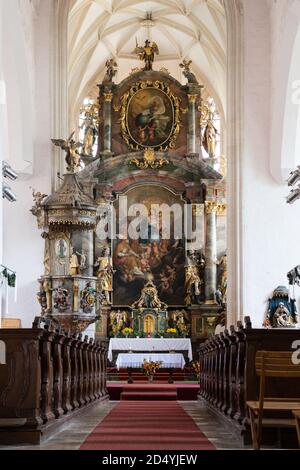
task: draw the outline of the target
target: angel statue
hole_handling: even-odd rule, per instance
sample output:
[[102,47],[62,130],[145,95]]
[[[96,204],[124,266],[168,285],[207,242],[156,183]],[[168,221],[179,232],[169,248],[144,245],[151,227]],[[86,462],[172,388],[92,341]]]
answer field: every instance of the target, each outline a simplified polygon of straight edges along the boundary
[[81,160],[80,155],[77,149],[82,145],[78,142],[73,139],[75,132],[74,130],[67,140],[59,139],[51,139],[54,145],[59,147],[63,149],[66,153],[65,160],[67,164],[67,171],[73,173],[78,172],[81,168]]
[[154,61],[154,58],[155,54],[159,55],[159,50],[157,44],[154,42],[151,43],[148,39],[145,41],[145,45],[144,47],[140,46],[139,47],[137,41],[136,43],[136,47],[134,51],[139,57],[139,58],[145,62],[145,65],[144,70],[152,70],[152,65]]
[[193,83],[197,84],[198,82],[196,76],[192,73],[190,69],[190,65],[192,64],[192,60],[190,60],[184,59],[179,65],[179,67],[183,69],[183,72],[182,72],[185,78],[187,78],[188,82],[189,83]]
[[116,66],[117,68],[117,63],[114,58],[110,58],[112,59],[108,59],[105,64],[106,69],[106,73],[104,77],[104,82],[112,82],[113,77],[116,75],[117,71]]

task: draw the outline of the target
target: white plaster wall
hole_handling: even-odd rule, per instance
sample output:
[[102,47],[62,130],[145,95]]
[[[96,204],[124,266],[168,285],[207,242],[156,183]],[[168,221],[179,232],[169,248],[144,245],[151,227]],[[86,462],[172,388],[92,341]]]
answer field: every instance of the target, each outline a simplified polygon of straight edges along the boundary
[[[14,24],[13,31],[18,30],[21,36],[16,36],[10,41],[4,36],[6,57],[12,54],[13,60],[18,62],[21,41],[26,51],[27,45],[31,53],[24,56],[22,61],[18,65],[19,93],[12,102],[11,96],[7,96],[7,108],[18,109],[24,131],[14,129],[9,121],[10,148],[8,159],[9,163],[19,171],[19,179],[13,186],[18,198],[18,202],[11,204],[4,200],[3,216],[4,220],[3,247],[3,261],[5,265],[17,271],[18,283],[18,296],[16,304],[13,298],[13,293],[11,289],[8,316],[12,317],[21,318],[23,327],[30,326],[35,315],[41,313],[36,298],[36,293],[38,289],[37,279],[43,272],[43,243],[36,225],[36,220],[29,211],[32,205],[32,193],[30,186],[49,194],[51,182],[51,161],[52,155],[50,141],[50,28],[51,0],[43,0],[40,4],[40,9],[36,10],[30,6],[31,2],[21,0],[21,11],[18,1],[1,2],[5,14],[6,22],[10,20],[10,25]],[[19,143],[22,160],[13,158],[13,147]],[[18,166],[22,161],[32,162],[31,170],[25,174],[23,165]],[[8,76],[7,80],[12,80],[11,69],[8,64],[7,69],[4,65],[4,75]],[[27,106],[29,97],[34,104],[31,108]],[[10,34],[8,28],[5,34]],[[26,19],[23,15],[30,15]],[[26,127],[29,121],[30,128]]]
[[[289,206],[284,200],[289,191],[285,184],[276,182],[271,175],[270,166],[272,155],[270,151],[270,125],[272,112],[281,113],[281,108],[271,108],[275,101],[273,94],[286,92],[274,83],[274,87],[271,91],[271,84],[272,56],[278,53],[279,41],[271,45],[271,25],[272,18],[267,2],[260,0],[244,0],[244,65],[244,151],[242,161],[243,187],[242,201],[243,221],[243,274],[244,296],[243,315],[250,314],[255,326],[261,326],[266,306],[266,300],[276,286],[281,285],[287,285],[286,274],[289,270],[300,262],[300,247],[297,234],[300,228],[299,205]],[[300,297],[299,288],[296,296]],[[300,1],[297,6],[300,10]]]

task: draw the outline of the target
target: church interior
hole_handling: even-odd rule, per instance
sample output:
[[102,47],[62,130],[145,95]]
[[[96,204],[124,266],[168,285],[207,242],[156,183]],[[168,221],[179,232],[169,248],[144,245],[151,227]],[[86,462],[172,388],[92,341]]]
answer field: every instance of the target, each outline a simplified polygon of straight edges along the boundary
[[0,450],[17,450],[176,451],[300,449],[300,249],[297,242],[300,198],[300,0],[1,0],[0,5],[0,158],[2,165],[2,196],[0,203]]

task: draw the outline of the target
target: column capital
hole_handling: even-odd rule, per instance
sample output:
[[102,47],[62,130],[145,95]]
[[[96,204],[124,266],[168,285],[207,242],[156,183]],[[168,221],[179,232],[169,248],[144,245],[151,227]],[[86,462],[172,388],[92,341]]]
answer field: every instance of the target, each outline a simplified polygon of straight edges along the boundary
[[205,204],[205,208],[206,214],[210,214],[217,213],[219,204],[215,201],[211,200],[212,201],[206,201]]
[[197,99],[200,96],[197,94],[188,94],[187,97],[188,95],[188,99],[189,103],[194,104],[195,104]]
[[111,102],[113,98],[113,93],[111,92],[105,92],[104,94],[103,92],[104,101],[107,102],[111,103]]

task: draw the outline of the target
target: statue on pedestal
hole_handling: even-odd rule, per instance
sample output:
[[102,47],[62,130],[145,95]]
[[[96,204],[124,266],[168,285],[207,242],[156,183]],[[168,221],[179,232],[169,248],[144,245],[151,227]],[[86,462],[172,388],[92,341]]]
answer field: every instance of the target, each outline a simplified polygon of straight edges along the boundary
[[113,79],[114,75],[115,76],[117,72],[116,66],[117,68],[117,63],[114,58],[110,58],[112,59],[108,59],[105,64],[106,69],[106,73],[103,80],[104,83],[109,82],[111,83]]
[[218,132],[213,123],[212,119],[209,119],[205,128],[202,142],[205,150],[208,154],[210,158],[215,156],[216,144],[216,139]]
[[110,255],[110,249],[108,248],[104,248],[102,256],[98,258],[97,262],[95,263],[95,267],[98,267],[96,274],[99,280],[99,287],[102,293],[104,294],[105,298],[104,304],[111,305],[111,292],[113,291],[112,282],[112,277],[114,272],[112,264],[112,259]]
[[96,139],[98,132],[96,125],[94,123],[93,118],[88,114],[90,113],[86,113],[86,117],[84,121],[84,122],[80,128],[85,130],[84,131],[84,135],[82,149],[82,154],[91,157],[93,156],[93,149]]
[[201,293],[200,288],[203,282],[200,278],[198,268],[195,264],[194,266],[188,266],[186,267],[185,290],[185,305],[191,305],[196,299],[198,303],[198,297],[199,297]]
[[70,259],[70,275],[78,275],[79,273],[79,263],[78,259],[77,254],[74,249],[73,247],[72,249],[72,253]]
[[267,318],[265,322],[265,326],[277,328],[288,327],[295,327],[298,322],[298,317],[296,309],[296,303],[295,299],[290,298],[288,289],[284,286],[278,286],[273,292],[273,296],[269,300]]
[[80,142],[76,142],[73,138],[75,132],[74,130],[67,140],[59,139],[51,139],[54,145],[59,147],[63,149],[66,153],[65,159],[67,164],[67,171],[74,173],[81,169],[81,158],[77,148],[81,146]]
[[144,70],[152,70],[152,65],[154,61],[155,54],[159,55],[159,50],[157,44],[154,42],[151,43],[148,39],[147,41],[146,39],[144,47],[140,46],[136,43],[136,47],[134,52],[139,56],[140,60],[144,60],[145,64]]
[[198,82],[196,76],[191,72],[190,67],[192,63],[192,60],[190,60],[184,59],[179,65],[179,67],[183,69],[183,74],[186,79],[187,77],[188,83],[191,83],[198,84]]

